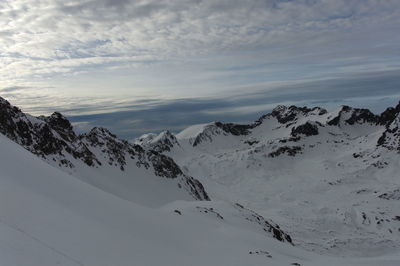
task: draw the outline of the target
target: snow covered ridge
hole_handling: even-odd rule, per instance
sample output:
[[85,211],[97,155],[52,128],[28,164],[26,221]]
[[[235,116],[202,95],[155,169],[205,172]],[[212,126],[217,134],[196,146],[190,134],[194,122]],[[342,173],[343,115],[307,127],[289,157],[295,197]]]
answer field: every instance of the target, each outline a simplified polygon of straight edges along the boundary
[[385,147],[389,149],[397,149],[400,153],[400,103],[394,108],[388,108],[381,116],[381,122],[385,124],[386,129],[385,131],[379,139],[378,144]]
[[[65,266],[154,265],[176,266],[181,265],[222,265],[231,266],[272,264],[270,265],[286,265],[304,260],[315,259],[314,265],[319,265],[324,258],[306,252],[290,244],[291,240],[276,224],[239,205],[224,202],[206,201],[175,201],[160,208],[148,208],[120,198],[85,183],[48,164],[16,143],[0,133],[0,233],[0,265],[46,266],[61,265]],[[23,167],[18,167],[19,162],[23,162]]]
[[[158,135],[154,134],[146,134],[132,141],[145,147],[151,147],[156,150],[162,152],[166,151],[169,152],[173,146],[179,146],[179,140],[188,140],[190,144],[194,147],[204,142],[212,142],[215,136],[244,136],[251,135],[255,129],[260,128],[273,118],[278,122],[278,128],[283,126],[291,129],[290,140],[295,140],[301,135],[309,136],[314,135],[318,135],[318,127],[333,126],[339,127],[363,125],[385,126],[387,129],[383,134],[378,144],[389,148],[393,148],[392,144],[382,145],[386,142],[390,142],[389,138],[392,135],[398,136],[400,120],[399,116],[400,112],[400,103],[395,107],[390,107],[378,116],[367,109],[355,108],[347,106],[343,106],[336,111],[329,113],[325,109],[318,107],[310,108],[306,107],[288,106],[279,105],[270,113],[264,115],[251,124],[240,124],[216,122],[200,125],[195,125],[188,128],[179,133],[175,136],[168,131],[164,131]],[[396,147],[400,150],[400,146],[394,143]]]
[[50,265],[137,265],[278,265],[346,265],[353,266],[400,265],[400,183],[399,122],[400,104],[377,116],[368,111],[344,106],[333,112],[318,108],[279,106],[253,123],[242,125],[218,122],[193,126],[175,135],[167,131],[157,134],[147,134],[130,143],[119,139],[105,128],[94,128],[85,134],[77,135],[68,120],[59,113],[46,117],[31,117],[0,98],[0,216],[0,265]]
[[[259,118],[255,122],[243,125],[217,122],[192,126],[175,135],[176,143],[163,153],[173,158],[185,173],[197,177],[213,199],[237,202],[277,222],[292,238],[294,244],[316,252],[351,256],[355,254],[363,256],[381,255],[400,251],[399,193],[400,189],[399,169],[400,155],[400,102],[397,106],[387,108],[382,114],[375,114],[366,109],[343,106],[331,112],[319,107],[278,106],[271,112]],[[152,147],[157,146],[157,141],[152,141]]]
[[179,166],[175,163],[173,159],[165,155],[159,153],[159,151],[150,149],[143,149],[140,145],[132,144],[127,141],[118,139],[114,134],[103,128],[93,128],[90,132],[80,135],[76,135],[71,124],[64,116],[57,112],[48,117],[34,117],[24,113],[18,108],[12,105],[7,101],[0,97],[0,133],[1,133],[51,164],[61,168],[69,172],[83,172],[74,168],[102,168],[107,165],[120,171],[125,171],[128,164],[145,169],[151,174],[157,176],[176,180],[177,184],[176,189],[184,189],[194,198],[200,200],[210,200],[201,183],[194,178],[183,173]]
[[168,131],[164,131],[157,135],[152,133],[147,134],[143,135],[139,138],[138,138],[133,141],[134,143],[139,145],[148,147],[158,152],[170,151],[170,149],[176,145],[180,145],[179,144],[176,138],[171,132],[167,130]]

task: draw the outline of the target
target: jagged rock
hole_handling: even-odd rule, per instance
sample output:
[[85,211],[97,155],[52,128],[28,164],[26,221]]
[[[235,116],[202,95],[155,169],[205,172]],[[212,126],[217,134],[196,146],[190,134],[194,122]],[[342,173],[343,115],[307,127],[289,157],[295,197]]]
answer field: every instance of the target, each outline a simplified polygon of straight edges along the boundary
[[175,136],[169,131],[167,130],[168,131],[164,131],[157,135],[155,134],[146,134],[140,137],[133,142],[136,143],[145,147],[161,153],[162,152],[166,152],[171,151],[172,147],[179,146],[179,143]]
[[54,112],[51,116],[47,117],[39,117],[41,118],[49,124],[49,126],[62,136],[64,139],[72,141],[76,139],[76,136],[72,126],[68,119],[58,112]]
[[384,112],[382,112],[379,119],[379,123],[388,127],[395,119],[398,115],[400,112],[400,102],[399,102],[396,107],[391,107],[387,108]]
[[221,129],[221,127],[216,126],[216,123],[214,123],[204,127],[204,130],[197,135],[191,142],[194,147],[198,145],[203,142],[212,142],[213,140],[212,136],[224,135],[228,135],[228,133]]
[[247,125],[228,123],[214,122],[209,124],[202,126],[201,130],[195,136],[191,137],[190,142],[192,146],[196,146],[202,143],[212,142],[215,136],[226,136],[230,135],[235,136],[242,136],[250,134],[250,130],[255,127],[253,124]]
[[354,125],[356,123],[366,123],[377,124],[379,121],[379,116],[378,116],[374,114],[370,111],[368,109],[352,108],[348,106],[342,106],[342,107],[337,116],[326,123],[331,126],[339,126],[343,124],[341,123],[346,123],[350,125]]
[[294,138],[295,137],[299,135],[303,135],[307,136],[318,135],[319,131],[318,130],[318,126],[322,126],[323,125],[318,122],[313,122],[309,121],[304,124],[292,128],[291,134]]
[[[66,157],[64,153],[68,153],[75,158],[83,161],[87,164],[93,166],[99,163],[92,152],[82,143],[80,143],[68,120],[59,113],[55,113],[49,117],[42,116],[38,118],[25,114],[18,108],[13,106],[6,100],[0,98],[0,132],[33,153],[44,158],[49,155]],[[71,168],[73,165],[67,158],[61,158],[60,163]]]
[[278,225],[273,223],[272,221],[268,221],[262,216],[251,210],[246,208],[240,204],[237,203],[233,206],[238,210],[244,215],[245,219],[249,221],[257,224],[262,227],[263,231],[271,233],[274,238],[282,242],[287,242],[293,245],[292,239],[289,234],[285,233]]
[[400,200],[400,189],[395,189],[395,190],[388,192],[382,194],[378,196],[379,198],[389,200]]
[[31,121],[25,116],[19,108],[12,106],[9,102],[4,99],[0,97],[0,132],[19,144],[26,146],[30,146],[33,142],[32,135],[33,132],[31,131],[33,126]]
[[250,132],[249,130],[254,127],[251,125],[243,125],[230,123],[226,123],[216,122],[215,125],[223,130],[224,132],[229,133],[236,136],[244,135],[248,135]]
[[[26,149],[42,158],[50,163],[70,168],[74,168],[74,163],[69,160],[70,155],[75,159],[80,160],[89,167],[98,167],[102,165],[101,161],[107,160],[108,164],[112,166],[117,167],[123,172],[126,168],[127,160],[136,160],[136,167],[144,167],[158,176],[171,179],[177,179],[178,185],[183,188],[196,199],[203,200],[209,200],[208,196],[200,182],[194,178],[184,174],[177,164],[169,157],[160,153],[158,150],[145,149],[139,145],[129,143],[128,141],[119,139],[107,129],[99,127],[95,127],[89,132],[78,136],[76,135],[70,122],[61,114],[57,112],[48,117],[42,116],[37,118],[23,113],[19,108],[13,106],[7,101],[0,97],[0,132],[9,138],[21,145]],[[172,143],[168,143],[164,141],[162,146],[157,146],[157,149],[164,151],[168,147],[172,147]],[[165,133],[166,138],[163,140],[176,138],[170,133]],[[104,157],[99,159],[95,154]]]
[[156,175],[168,178],[175,178],[179,175],[182,175],[183,173],[177,164],[169,157],[152,150],[148,150],[150,151],[147,151],[147,156],[152,164],[154,168],[155,172]]
[[380,145],[390,150],[398,150],[400,153],[400,103],[394,108],[389,108],[381,114],[380,119],[380,123],[385,125],[386,130],[382,134],[377,143],[379,147]]
[[85,140],[93,147],[99,147],[107,157],[109,164],[118,166],[121,170],[125,169],[127,158],[136,159],[136,166],[148,168],[151,167],[154,169],[154,174],[158,176],[172,179],[179,178],[179,185],[184,188],[195,198],[201,200],[209,200],[209,197],[201,183],[192,177],[185,175],[177,164],[173,160],[173,159],[155,150],[145,150],[140,145],[132,144],[125,140],[121,140],[105,128],[99,128],[97,127],[92,129],[89,133],[81,135],[79,139]]
[[353,125],[356,123],[364,123],[368,122],[369,123],[376,124],[379,120],[379,116],[376,115],[371,112],[370,110],[366,109],[354,109],[354,111],[349,119],[346,120],[347,123],[351,125]]
[[295,121],[298,116],[301,115],[306,116],[311,114],[318,115],[323,115],[327,113],[328,112],[324,109],[317,107],[312,108],[292,106],[288,107],[286,106],[280,105],[273,109],[273,110],[270,115],[278,120],[279,123],[284,124]]

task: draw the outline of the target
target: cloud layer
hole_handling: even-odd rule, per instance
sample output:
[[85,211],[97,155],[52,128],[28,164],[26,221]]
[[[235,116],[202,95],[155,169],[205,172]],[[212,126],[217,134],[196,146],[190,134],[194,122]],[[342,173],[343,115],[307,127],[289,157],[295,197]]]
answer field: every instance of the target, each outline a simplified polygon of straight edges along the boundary
[[[399,37],[394,37],[394,33],[398,33],[400,2],[396,0],[301,0],[297,1],[283,0],[259,0],[247,1],[225,0],[216,1],[210,0],[143,0],[139,1],[119,0],[6,0],[0,2],[0,73],[2,77],[2,83],[14,86],[16,82],[28,82],[36,78],[50,77],[55,74],[87,73],[96,69],[129,69],[150,64],[193,61],[197,64],[207,64],[203,69],[213,66],[213,56],[221,57],[225,66],[229,63],[231,56],[243,60],[253,67],[255,62],[267,65],[272,62],[279,68],[285,63],[310,61],[316,63],[322,60],[348,70],[358,62],[358,67],[367,67],[372,64],[382,64],[382,54],[389,55],[398,51]],[[387,68],[391,66],[391,62],[384,62]],[[372,51],[379,54],[374,56],[368,53]],[[246,69],[246,64],[239,66]],[[229,65],[238,67],[235,63]]]
[[[390,102],[397,97],[399,88],[400,55],[399,50],[400,0],[390,0],[209,0],[2,0],[0,5],[0,94],[33,114],[46,114],[52,110],[65,111],[82,128],[98,124],[109,126],[126,138],[148,131],[158,131],[162,128],[177,130],[189,124],[214,120],[248,121],[277,103],[309,103],[319,101],[326,105],[350,100],[356,103],[358,98],[385,99]],[[118,115],[122,121],[114,121]]]

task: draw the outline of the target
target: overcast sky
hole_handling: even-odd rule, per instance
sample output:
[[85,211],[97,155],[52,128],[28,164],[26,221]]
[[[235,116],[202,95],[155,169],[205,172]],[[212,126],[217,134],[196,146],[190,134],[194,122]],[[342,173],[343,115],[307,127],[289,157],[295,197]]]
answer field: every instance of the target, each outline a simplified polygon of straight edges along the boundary
[[400,0],[172,0],[150,0],[144,1],[110,0],[0,0],[0,95],[26,111],[36,115],[61,111],[75,122],[78,130],[85,130],[95,125],[106,126],[122,137],[130,138],[145,132],[157,132],[163,129],[178,131],[187,125],[216,120],[244,122],[255,119],[278,104],[321,105],[330,108],[345,103],[372,108],[376,112],[382,111],[385,105],[394,105],[400,98]]

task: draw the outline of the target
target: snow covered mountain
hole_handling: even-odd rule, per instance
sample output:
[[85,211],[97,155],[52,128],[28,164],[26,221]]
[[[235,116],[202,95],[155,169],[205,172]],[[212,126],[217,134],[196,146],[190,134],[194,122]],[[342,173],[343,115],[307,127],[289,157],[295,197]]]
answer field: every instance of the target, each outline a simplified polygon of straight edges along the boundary
[[146,147],[156,148],[174,159],[186,174],[196,176],[204,185],[211,198],[240,203],[277,221],[293,238],[295,244],[323,254],[374,256],[398,251],[400,247],[400,176],[398,172],[400,168],[400,104],[393,108],[389,108],[379,116],[367,110],[343,106],[333,112],[317,107],[313,108],[290,106],[278,106],[272,112],[261,117],[253,123],[244,125],[217,122],[189,127],[176,135],[168,137],[175,142],[168,142],[168,149],[162,149],[167,145],[162,136],[154,136],[150,141],[144,142],[139,138],[135,141]]
[[[159,208],[149,208],[122,199],[88,184],[53,167],[0,134],[0,265],[48,266],[59,265],[161,265],[222,265],[243,265],[247,262],[257,265],[263,265],[267,261],[282,262],[295,260],[286,256],[280,249],[286,251],[291,250],[300,256],[311,255],[290,245],[290,237],[271,221],[237,204],[206,201],[176,201]],[[271,247],[267,252],[264,247]]]
[[400,182],[398,172],[400,161],[399,130],[400,104],[378,116],[364,109],[343,107],[331,113],[321,108],[291,107],[280,106],[251,124],[245,125],[218,122],[190,127],[177,134],[166,131],[159,134],[147,134],[131,142],[119,139],[105,128],[94,128],[88,133],[77,135],[69,121],[59,113],[46,117],[32,117],[0,97],[0,265],[164,265],[386,265],[400,265]]
[[[161,205],[176,199],[191,199],[208,200],[209,198],[201,183],[194,178],[183,173],[178,165],[169,157],[153,149],[144,149],[140,146],[119,139],[105,128],[94,128],[88,133],[77,135],[69,121],[59,113],[55,112],[50,117],[34,117],[24,113],[4,99],[0,98],[0,132],[52,165],[56,166],[88,183],[126,199],[148,205]],[[147,192],[152,191],[152,195]]]

